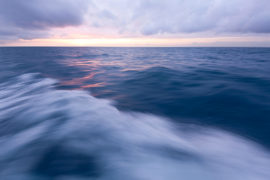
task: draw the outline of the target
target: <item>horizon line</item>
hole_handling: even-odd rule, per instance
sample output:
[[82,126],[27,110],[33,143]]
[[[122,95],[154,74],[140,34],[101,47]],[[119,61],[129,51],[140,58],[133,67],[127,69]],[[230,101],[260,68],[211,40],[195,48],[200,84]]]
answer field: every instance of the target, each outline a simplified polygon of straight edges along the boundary
[[66,48],[64,47],[77,48],[75,47],[80,48],[270,48],[270,46],[0,46],[0,48],[6,48],[23,47],[59,47]]

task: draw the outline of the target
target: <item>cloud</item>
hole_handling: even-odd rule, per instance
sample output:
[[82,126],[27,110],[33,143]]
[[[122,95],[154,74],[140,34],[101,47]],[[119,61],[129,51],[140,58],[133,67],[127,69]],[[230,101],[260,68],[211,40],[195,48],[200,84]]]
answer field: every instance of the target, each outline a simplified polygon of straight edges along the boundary
[[[115,18],[114,25],[123,32],[132,32],[137,31],[145,35],[163,34],[192,33],[208,32],[221,33],[270,33],[270,0],[213,0],[138,0],[134,2],[126,0],[121,0],[111,1],[107,0],[99,1],[95,0],[96,7],[100,8],[100,10],[109,12],[114,15]],[[95,15],[96,21],[100,22],[99,26],[112,26],[111,20],[107,21],[96,16]]]
[[84,13],[86,9],[83,5],[86,1],[82,0],[23,0],[0,0],[0,15],[3,21],[6,21],[6,23],[13,25],[17,27],[33,29],[41,29],[49,27],[62,27],[72,25],[79,25],[83,22],[83,18],[82,14]]
[[169,35],[173,36],[184,35],[193,35],[210,34],[214,36],[227,34],[231,35],[248,34],[248,33],[257,34],[270,33],[270,0],[138,0],[134,1],[128,0],[33,0],[0,0],[0,39],[14,39],[18,38],[27,39],[46,37],[59,33],[60,31],[55,31],[54,28],[79,27],[76,32],[81,33],[100,33],[104,35],[114,33],[115,35],[124,36],[139,36],[143,35],[152,36]]
[[28,38],[34,38],[37,36],[45,36],[46,30],[55,27],[77,26],[83,24],[84,15],[87,11],[87,6],[83,6],[89,1],[85,0],[0,0],[0,36],[2,37],[6,35],[6,38],[10,38],[14,37],[30,39]]

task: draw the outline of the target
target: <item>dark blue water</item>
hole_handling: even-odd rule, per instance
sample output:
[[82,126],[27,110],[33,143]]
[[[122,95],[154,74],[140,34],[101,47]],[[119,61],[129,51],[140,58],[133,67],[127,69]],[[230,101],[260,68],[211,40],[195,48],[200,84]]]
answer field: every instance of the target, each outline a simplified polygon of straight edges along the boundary
[[270,63],[270,48],[59,48],[28,48],[0,48],[0,147],[0,175],[6,179],[147,179],[186,179],[225,180],[229,179],[262,180],[270,178]]

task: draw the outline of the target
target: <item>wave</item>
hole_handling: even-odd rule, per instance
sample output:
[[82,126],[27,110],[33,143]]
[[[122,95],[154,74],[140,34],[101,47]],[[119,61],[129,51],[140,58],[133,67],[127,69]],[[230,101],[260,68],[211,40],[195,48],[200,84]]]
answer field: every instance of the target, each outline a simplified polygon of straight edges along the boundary
[[57,81],[49,78],[42,78],[37,74],[24,74],[0,85],[0,121],[1,125],[0,134],[0,176],[6,179],[96,179],[105,180],[110,179],[151,180],[176,179],[237,180],[241,179],[250,180],[267,180],[270,176],[270,153],[259,145],[239,136],[217,129],[188,125],[171,123],[169,119],[147,114],[127,112],[122,112],[115,108],[112,101],[95,98],[85,91],[77,90],[60,90],[55,87]]

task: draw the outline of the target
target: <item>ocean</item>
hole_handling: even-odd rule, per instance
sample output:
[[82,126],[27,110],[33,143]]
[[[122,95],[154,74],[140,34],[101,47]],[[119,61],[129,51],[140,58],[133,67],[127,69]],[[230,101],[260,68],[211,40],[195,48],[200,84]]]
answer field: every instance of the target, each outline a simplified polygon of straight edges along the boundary
[[1,47],[0,53],[0,178],[4,180],[41,180],[45,179],[68,180],[82,179],[113,180],[119,179],[138,180],[270,180],[270,48],[105,48],[83,47]]

